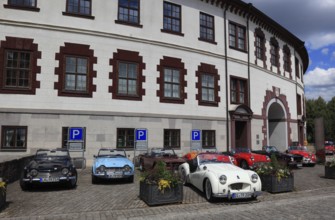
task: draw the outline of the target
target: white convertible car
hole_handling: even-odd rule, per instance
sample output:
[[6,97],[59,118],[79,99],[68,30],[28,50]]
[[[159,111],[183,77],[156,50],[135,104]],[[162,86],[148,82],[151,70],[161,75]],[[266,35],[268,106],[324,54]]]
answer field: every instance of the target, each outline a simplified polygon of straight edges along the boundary
[[179,172],[185,184],[192,184],[201,191],[205,193],[205,196],[208,201],[212,201],[215,197],[218,198],[239,199],[246,198],[257,198],[257,196],[261,194],[261,181],[258,175],[253,171],[240,168],[232,164],[232,160],[226,155],[215,153],[200,153],[193,159],[189,160],[179,166]]

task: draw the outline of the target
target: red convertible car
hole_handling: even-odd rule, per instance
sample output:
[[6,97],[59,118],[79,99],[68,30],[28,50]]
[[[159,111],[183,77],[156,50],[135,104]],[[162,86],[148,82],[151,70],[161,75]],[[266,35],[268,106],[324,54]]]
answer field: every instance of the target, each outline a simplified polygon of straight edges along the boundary
[[244,169],[254,169],[263,164],[271,162],[270,158],[268,156],[260,154],[252,153],[250,149],[248,148],[237,148],[228,153],[227,151],[227,154],[232,156],[235,158],[237,165]]
[[153,169],[158,161],[162,161],[166,163],[167,168],[171,170],[178,170],[179,165],[185,162],[186,161],[184,158],[178,157],[175,153],[173,149],[157,148],[152,148],[150,152],[139,156],[139,167],[141,171]]
[[311,166],[315,166],[316,162],[316,156],[315,154],[308,151],[306,146],[289,146],[287,152],[291,154],[300,155],[303,157],[302,162],[303,165]]

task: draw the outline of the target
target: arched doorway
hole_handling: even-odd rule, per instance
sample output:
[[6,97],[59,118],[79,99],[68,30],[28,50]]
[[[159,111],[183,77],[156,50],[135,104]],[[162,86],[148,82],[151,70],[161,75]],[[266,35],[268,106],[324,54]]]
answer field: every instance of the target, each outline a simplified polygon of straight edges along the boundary
[[286,150],[288,145],[287,130],[287,115],[285,111],[285,107],[284,106],[279,99],[273,99],[269,102],[268,106],[267,117],[268,115],[267,125],[268,129],[267,130],[268,145],[272,146],[276,146],[279,151],[284,151]]

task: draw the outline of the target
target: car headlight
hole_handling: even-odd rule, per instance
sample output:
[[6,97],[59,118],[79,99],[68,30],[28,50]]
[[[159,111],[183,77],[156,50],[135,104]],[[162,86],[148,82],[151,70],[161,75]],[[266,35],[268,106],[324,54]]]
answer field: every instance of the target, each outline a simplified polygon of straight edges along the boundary
[[266,160],[269,161],[270,161],[270,157],[268,156],[266,156]]
[[225,175],[221,175],[219,178],[219,182],[224,185],[227,181],[227,177]]
[[30,176],[35,177],[38,175],[38,171],[35,169],[33,169],[29,172]]
[[98,167],[97,170],[97,171],[102,173],[105,172],[106,168],[104,165],[102,165]]
[[251,160],[252,161],[254,161],[254,157],[252,155]]
[[123,169],[125,172],[131,172],[132,168],[128,165],[125,165]]
[[229,157],[232,164],[235,164],[235,158],[230,156]]
[[62,175],[67,175],[69,173],[69,169],[67,168],[63,168],[61,171]]
[[255,183],[257,182],[259,177],[258,176],[257,174],[252,174],[251,179],[252,182]]

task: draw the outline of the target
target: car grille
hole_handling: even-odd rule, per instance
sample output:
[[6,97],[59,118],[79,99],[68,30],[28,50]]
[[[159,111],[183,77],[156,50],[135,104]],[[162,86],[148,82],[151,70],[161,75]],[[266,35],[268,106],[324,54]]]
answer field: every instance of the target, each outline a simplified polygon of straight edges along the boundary
[[40,172],[42,171],[38,172],[37,178],[44,178],[55,177],[59,177],[63,176],[61,172]]
[[236,190],[241,190],[243,187],[243,183],[233,183],[235,184],[231,184],[230,187],[231,189]]
[[123,171],[123,168],[106,168],[106,172],[114,172]]

